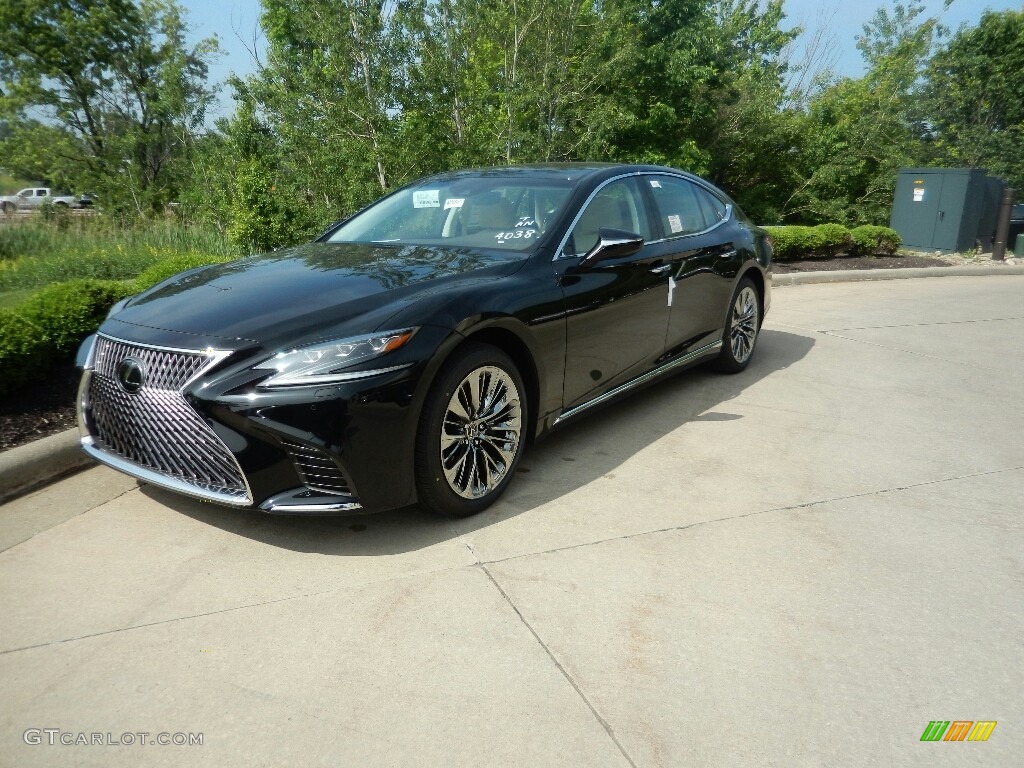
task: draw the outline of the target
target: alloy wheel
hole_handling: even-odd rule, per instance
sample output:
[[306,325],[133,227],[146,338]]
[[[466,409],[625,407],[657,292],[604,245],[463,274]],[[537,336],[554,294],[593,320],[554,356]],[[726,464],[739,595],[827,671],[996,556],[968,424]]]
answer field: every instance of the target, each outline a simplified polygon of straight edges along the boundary
[[512,377],[504,369],[494,366],[482,366],[470,372],[455,389],[445,411],[440,434],[441,462],[445,477],[452,491],[465,499],[478,499],[493,491],[503,480],[516,455],[521,437],[522,421],[520,394]]
[[758,300],[755,290],[749,285],[744,287],[737,296],[733,306],[730,330],[730,340],[732,355],[737,363],[744,363],[752,354],[758,330]]

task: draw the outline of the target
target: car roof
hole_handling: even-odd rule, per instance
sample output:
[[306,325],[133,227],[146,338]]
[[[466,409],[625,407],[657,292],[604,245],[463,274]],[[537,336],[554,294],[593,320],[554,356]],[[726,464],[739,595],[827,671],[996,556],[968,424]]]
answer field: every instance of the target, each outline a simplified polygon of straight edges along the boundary
[[459,179],[490,176],[500,178],[514,177],[542,179],[556,179],[573,182],[592,176],[613,176],[620,173],[637,172],[665,172],[682,175],[696,179],[692,174],[676,169],[658,166],[595,162],[579,162],[575,163],[547,163],[471,168],[445,172],[429,176],[421,181],[439,182],[452,181]]

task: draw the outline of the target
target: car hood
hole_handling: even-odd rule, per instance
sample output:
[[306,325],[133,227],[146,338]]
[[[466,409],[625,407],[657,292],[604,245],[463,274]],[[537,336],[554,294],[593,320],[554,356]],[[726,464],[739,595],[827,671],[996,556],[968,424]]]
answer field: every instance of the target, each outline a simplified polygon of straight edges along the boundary
[[412,246],[403,247],[345,243],[313,243],[224,264],[213,265],[179,274],[138,295],[112,317],[118,326],[124,323],[201,337],[252,341],[262,345],[301,343],[371,331],[425,293],[431,293],[471,281],[490,280],[511,274],[526,262],[523,254],[493,254],[470,250]]

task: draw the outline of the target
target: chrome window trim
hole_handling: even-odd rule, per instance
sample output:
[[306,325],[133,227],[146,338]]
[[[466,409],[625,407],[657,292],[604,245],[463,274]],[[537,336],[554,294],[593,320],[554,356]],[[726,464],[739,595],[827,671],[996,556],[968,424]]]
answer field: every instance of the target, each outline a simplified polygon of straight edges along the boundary
[[604,187],[613,182],[632,177],[657,176],[664,176],[694,184],[720,201],[726,206],[726,216],[714,225],[698,232],[681,234],[674,237],[667,237],[649,241],[645,241],[644,246],[648,245],[679,240],[683,238],[700,236],[710,233],[733,219],[734,206],[721,199],[717,193],[706,184],[701,181],[665,171],[634,171],[610,178],[603,182],[593,190],[579,210],[567,229],[552,258],[552,262],[579,257],[561,255],[572,232],[585,210],[596,196]]
[[600,191],[613,182],[632,177],[643,175],[643,172],[635,171],[615,176],[604,181],[595,188],[580,207],[567,229],[553,255],[552,262],[567,259],[575,258],[578,256],[563,256],[562,254],[566,244],[574,229],[587,208]]
[[646,382],[674,368],[703,356],[718,349],[722,346],[722,340],[717,340],[658,367],[579,405],[573,407],[559,415],[552,424],[552,427],[577,414],[612,398],[638,385]]

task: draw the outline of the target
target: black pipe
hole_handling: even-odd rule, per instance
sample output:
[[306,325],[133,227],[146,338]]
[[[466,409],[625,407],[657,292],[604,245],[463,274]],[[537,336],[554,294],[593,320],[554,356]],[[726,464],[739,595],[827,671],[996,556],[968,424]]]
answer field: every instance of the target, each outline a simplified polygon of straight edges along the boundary
[[1010,219],[1015,197],[1015,190],[1009,187],[1005,187],[1002,195],[998,217],[995,237],[993,245],[992,259],[1000,261],[1005,260]]

